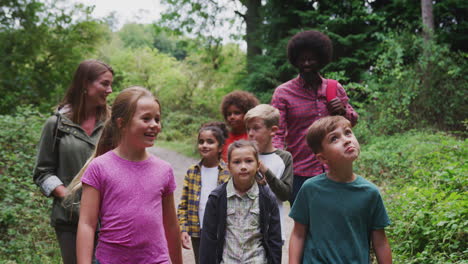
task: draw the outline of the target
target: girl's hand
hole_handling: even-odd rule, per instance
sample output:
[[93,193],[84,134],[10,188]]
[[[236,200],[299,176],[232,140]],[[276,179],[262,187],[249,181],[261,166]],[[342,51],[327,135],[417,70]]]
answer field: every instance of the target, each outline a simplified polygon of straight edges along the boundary
[[339,98],[335,98],[333,99],[327,103],[328,112],[329,111],[331,115],[344,115],[346,114],[346,110],[343,104]]
[[181,232],[181,237],[182,247],[185,249],[191,249],[190,243],[191,241],[189,234],[186,232]]

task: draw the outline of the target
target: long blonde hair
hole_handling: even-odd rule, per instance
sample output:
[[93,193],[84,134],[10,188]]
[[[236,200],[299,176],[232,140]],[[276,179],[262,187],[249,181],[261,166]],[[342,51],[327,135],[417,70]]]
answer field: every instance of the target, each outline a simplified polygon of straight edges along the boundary
[[[82,187],[81,180],[84,173],[92,160],[97,157],[115,148],[119,145],[122,134],[121,130],[129,124],[136,110],[138,100],[144,97],[152,97],[162,109],[159,100],[149,91],[142,87],[134,86],[125,89],[118,94],[111,109],[111,117],[106,122],[96,147],[92,155],[67,187],[68,193],[64,200],[64,206],[74,206],[78,203],[75,203]],[[119,127],[117,120],[122,119]]]

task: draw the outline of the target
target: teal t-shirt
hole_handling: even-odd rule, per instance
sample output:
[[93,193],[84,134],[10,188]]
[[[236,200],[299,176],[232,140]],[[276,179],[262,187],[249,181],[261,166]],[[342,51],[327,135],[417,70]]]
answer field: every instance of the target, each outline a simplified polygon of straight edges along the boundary
[[383,202],[377,187],[373,184],[358,175],[352,183],[340,183],[330,180],[324,173],[306,181],[299,191],[289,216],[299,223],[309,226],[303,252],[303,263],[369,263],[370,236],[372,230],[382,229],[390,224]]

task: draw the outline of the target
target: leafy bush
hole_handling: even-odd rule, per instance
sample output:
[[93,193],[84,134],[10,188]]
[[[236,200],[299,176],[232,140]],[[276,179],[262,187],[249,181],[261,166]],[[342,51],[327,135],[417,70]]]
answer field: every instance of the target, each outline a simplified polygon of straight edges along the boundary
[[430,184],[435,188],[445,188],[454,189],[460,191],[466,191],[468,184],[468,177],[459,177],[463,175],[468,175],[468,169],[465,163],[468,155],[467,146],[467,141],[459,140],[445,133],[428,131],[417,131],[413,130],[405,133],[392,136],[387,136],[375,137],[370,140],[369,144],[365,146],[357,164],[359,172],[364,175],[368,175],[381,184],[385,184],[392,181],[392,184],[405,184],[409,183],[426,185]]
[[11,116],[5,115],[0,115],[0,147],[0,193],[0,263],[60,263],[60,253],[57,246],[53,229],[49,225],[49,218],[51,203],[50,199],[45,199],[33,182],[32,175],[36,152],[36,144],[39,140],[42,125],[46,118],[31,107],[21,107],[16,109],[16,114]]
[[398,33],[394,32],[387,35],[381,35],[383,50],[379,57],[375,66],[371,71],[367,79],[369,95],[369,106],[365,108],[372,114],[370,122],[374,123],[374,127],[377,131],[388,134],[405,131],[412,128],[427,127],[438,128],[448,130],[463,130],[462,121],[467,119],[468,105],[466,93],[468,89],[468,65],[467,54],[462,52],[457,53],[451,52],[448,46],[440,45],[432,42],[424,43],[421,37],[412,33]]
[[467,140],[459,140],[445,133],[426,131],[411,131],[393,136],[371,138],[368,145],[363,145],[361,157],[356,164],[358,173],[380,185],[392,223],[388,230],[388,235],[392,247],[395,263],[461,263],[468,258],[468,193],[468,169],[465,163],[468,155]]
[[194,146],[198,130],[203,123],[214,120],[206,116],[189,114],[182,112],[170,112],[163,116],[162,121],[163,127],[159,139],[169,141],[192,140]]
[[389,191],[389,199],[387,210],[388,210],[393,223],[387,231],[393,246],[393,252],[395,263],[461,263],[468,258],[467,248],[468,206],[467,192],[457,192],[440,190],[432,187],[416,186],[407,186],[409,187],[397,188],[392,187]]

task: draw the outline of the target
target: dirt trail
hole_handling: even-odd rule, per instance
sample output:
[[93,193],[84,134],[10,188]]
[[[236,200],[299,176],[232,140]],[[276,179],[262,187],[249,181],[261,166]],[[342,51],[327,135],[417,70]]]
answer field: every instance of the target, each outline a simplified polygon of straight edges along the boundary
[[[174,194],[176,204],[174,205],[177,206],[180,200],[182,189],[183,184],[184,176],[188,167],[198,161],[198,160],[182,155],[174,151],[158,147],[153,147],[148,150],[158,157],[170,163],[173,168],[177,186],[176,190]],[[286,239],[285,244],[283,247],[283,256],[282,263],[288,263],[287,251],[289,242],[289,238],[293,222],[290,218],[286,216],[285,218],[286,222],[286,226],[285,231]],[[188,250],[182,249],[184,264],[195,264],[194,257],[192,250]],[[286,213],[289,213],[289,203],[285,203],[285,209]]]

